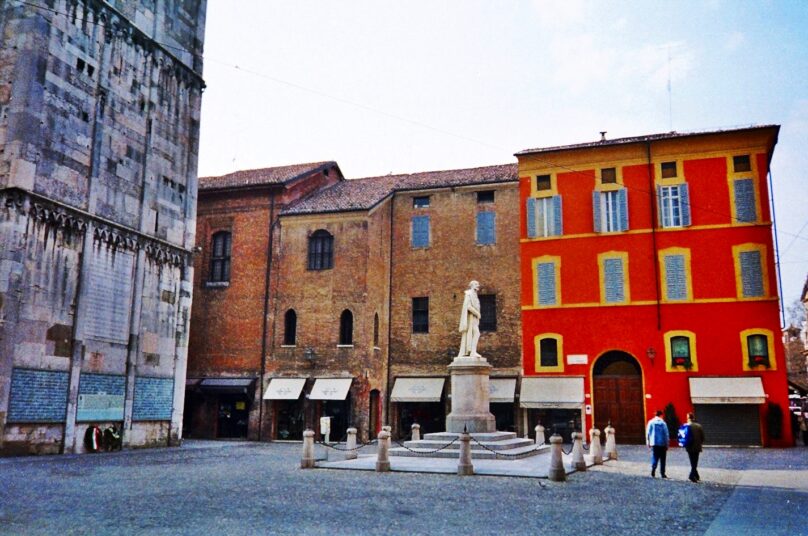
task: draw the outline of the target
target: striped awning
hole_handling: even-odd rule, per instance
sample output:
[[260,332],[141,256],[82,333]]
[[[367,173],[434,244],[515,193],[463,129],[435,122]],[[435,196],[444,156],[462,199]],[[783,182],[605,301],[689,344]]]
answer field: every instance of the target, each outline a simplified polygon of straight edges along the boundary
[[315,383],[309,396],[310,400],[345,400],[350,389],[353,378],[320,378],[315,380]]
[[272,378],[263,396],[263,400],[296,400],[299,398],[306,381],[306,378]]
[[397,378],[394,385],[391,397],[391,402],[440,402],[444,384],[446,378],[440,377],[412,377],[410,378]]

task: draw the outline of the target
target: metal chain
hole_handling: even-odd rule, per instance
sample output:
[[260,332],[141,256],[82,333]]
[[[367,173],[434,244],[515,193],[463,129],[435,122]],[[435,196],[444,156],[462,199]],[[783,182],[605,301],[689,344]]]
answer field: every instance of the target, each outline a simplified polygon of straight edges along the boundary
[[447,448],[459,440],[459,436],[447,444],[441,447],[434,450],[427,451],[415,450],[408,447],[399,441],[397,440],[392,440],[401,447],[415,454],[420,455],[424,455],[436,453]]
[[509,454],[505,453],[492,449],[488,447],[472,436],[470,437],[473,441],[484,449],[494,453],[496,457],[502,456],[508,458],[517,458],[524,457],[528,455],[533,452],[537,451],[546,444],[543,442],[540,444],[535,445],[533,449],[521,453],[515,454]]
[[561,450],[564,455],[570,455],[573,449],[574,445],[575,444],[571,445],[569,451],[565,451],[563,447],[561,447]]
[[343,442],[339,442],[332,444],[325,443],[324,440],[316,443],[324,446],[324,447],[332,449],[338,451],[346,452],[355,451],[365,447],[373,444],[377,442],[377,439],[375,439],[366,443],[362,443],[357,446],[353,448],[341,448],[336,446]]

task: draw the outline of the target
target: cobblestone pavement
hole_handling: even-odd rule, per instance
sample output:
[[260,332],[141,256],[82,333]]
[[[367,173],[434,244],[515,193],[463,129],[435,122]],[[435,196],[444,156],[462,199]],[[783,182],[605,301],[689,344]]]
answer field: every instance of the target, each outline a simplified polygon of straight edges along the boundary
[[578,534],[760,534],[808,534],[808,449],[707,449],[701,460],[702,484],[687,482],[687,454],[675,448],[669,454],[668,481],[649,477],[647,448],[638,446],[619,446],[620,460],[584,473],[573,473],[565,484],[525,478],[492,477],[299,469],[300,445],[189,441],[183,448],[133,451],[107,454],[0,459],[0,534],[358,534]]

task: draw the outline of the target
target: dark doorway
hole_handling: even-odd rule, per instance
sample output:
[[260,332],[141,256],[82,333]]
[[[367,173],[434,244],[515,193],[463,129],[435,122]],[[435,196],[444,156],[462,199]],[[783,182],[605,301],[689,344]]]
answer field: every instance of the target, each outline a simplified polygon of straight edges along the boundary
[[529,437],[535,440],[535,426],[539,424],[545,427],[545,441],[549,441],[550,436],[556,433],[560,435],[564,443],[572,443],[571,433],[576,432],[582,432],[581,409],[568,409],[548,408],[546,409],[529,409],[528,418],[528,427]]
[[515,403],[490,403],[490,412],[494,415],[496,424],[496,431],[515,432]]
[[435,433],[445,431],[445,414],[443,402],[403,402],[397,404],[399,419],[399,432],[401,437],[410,438],[412,424],[416,423],[420,425],[420,429],[422,436],[427,433]]
[[595,427],[602,431],[610,421],[616,432],[616,436],[621,443],[638,444],[644,443],[644,399],[641,368],[635,359],[627,353],[619,351],[611,351],[604,354],[595,362],[593,371],[594,423]]
[[246,438],[248,430],[249,406],[249,401],[245,395],[237,395],[221,394],[219,396],[217,438]]
[[345,400],[326,400],[318,401],[316,412],[317,413],[315,423],[318,439],[324,439],[319,435],[320,429],[320,423],[319,419],[322,417],[331,417],[329,440],[330,442],[345,441],[347,437],[347,428],[352,425],[351,412],[351,395],[349,393]]
[[276,439],[281,440],[302,440],[302,434],[305,428],[305,418],[303,404],[302,400],[275,400],[274,412],[277,424]]
[[698,422],[707,430],[705,443],[709,445],[754,446],[762,446],[760,409],[758,405],[744,404],[704,404],[695,406],[695,411]]
[[375,389],[370,391],[369,402],[369,421],[368,425],[369,433],[369,439],[371,440],[377,437],[381,425],[380,422],[380,391]]

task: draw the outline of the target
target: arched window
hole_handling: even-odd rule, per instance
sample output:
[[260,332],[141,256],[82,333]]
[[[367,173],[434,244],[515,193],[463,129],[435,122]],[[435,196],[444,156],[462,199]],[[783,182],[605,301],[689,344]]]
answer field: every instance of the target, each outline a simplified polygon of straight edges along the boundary
[[375,347],[379,347],[379,316],[377,312],[374,316],[373,335],[373,343]]
[[331,269],[333,266],[333,236],[323,229],[315,231],[309,238],[308,245],[308,270],[318,270]]
[[230,278],[231,252],[231,233],[227,231],[222,231],[214,234],[212,238],[211,257],[211,262],[209,278],[209,282],[228,282]]
[[353,316],[350,310],[345,309],[341,314],[340,318],[339,345],[353,345]]
[[296,345],[296,332],[297,316],[294,309],[290,309],[285,313],[284,322],[284,332],[283,345]]

